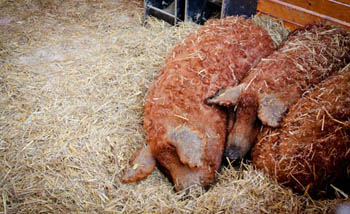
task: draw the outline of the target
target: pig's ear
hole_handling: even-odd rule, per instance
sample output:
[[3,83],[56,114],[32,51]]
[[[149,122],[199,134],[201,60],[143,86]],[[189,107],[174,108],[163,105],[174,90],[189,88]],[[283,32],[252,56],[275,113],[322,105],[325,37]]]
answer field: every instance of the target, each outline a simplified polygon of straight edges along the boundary
[[272,127],[279,127],[282,120],[283,115],[285,114],[288,109],[286,104],[277,96],[272,94],[260,94],[259,97],[259,105],[258,116],[260,120],[261,120],[263,124]]
[[219,90],[212,96],[206,99],[205,98],[205,103],[209,105],[212,104],[229,107],[227,106],[235,106],[238,102],[241,95],[245,88],[246,84],[243,83],[239,85],[234,87],[232,87],[230,86]]
[[154,169],[156,165],[156,162],[152,154],[151,150],[149,146],[140,149],[131,157],[129,169],[128,167],[123,173],[121,180],[124,183],[128,183],[138,181],[143,179],[150,175]]
[[203,159],[205,159],[204,147],[205,143],[203,142],[203,138],[202,138],[193,130],[185,126],[179,128],[177,128],[172,131],[170,135],[171,141],[170,139],[169,143],[176,147],[176,151],[179,158],[182,164],[186,165],[191,168],[200,167],[204,166],[203,165]]

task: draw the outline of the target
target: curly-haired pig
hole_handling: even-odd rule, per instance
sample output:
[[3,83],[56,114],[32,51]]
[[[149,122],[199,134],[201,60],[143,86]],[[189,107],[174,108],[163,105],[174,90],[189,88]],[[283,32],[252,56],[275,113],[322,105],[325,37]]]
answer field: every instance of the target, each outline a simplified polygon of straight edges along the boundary
[[258,136],[258,140],[253,150],[252,155],[253,163],[257,168],[262,169],[283,184],[292,187],[295,191],[303,193],[306,192],[313,195],[323,195],[331,190],[330,184],[334,184],[338,187],[343,183],[349,183],[350,173],[350,69],[337,73],[327,78],[300,99],[296,104],[292,106],[284,118],[279,128],[275,128],[265,127]]
[[224,109],[214,108],[205,104],[204,99],[223,87],[237,85],[251,68],[274,50],[274,44],[268,33],[250,20],[239,17],[231,17],[229,18],[209,21],[196,32],[191,34],[174,48],[167,58],[164,67],[151,86],[146,99],[144,109],[144,127],[146,135],[147,147],[140,149],[131,159],[129,168],[125,170],[122,178],[122,182],[132,182],[140,180],[148,176],[154,170],[157,160],[167,175],[169,175],[175,186],[175,190],[181,190],[195,184],[206,188],[214,181],[216,173],[220,166],[227,135],[227,113]]

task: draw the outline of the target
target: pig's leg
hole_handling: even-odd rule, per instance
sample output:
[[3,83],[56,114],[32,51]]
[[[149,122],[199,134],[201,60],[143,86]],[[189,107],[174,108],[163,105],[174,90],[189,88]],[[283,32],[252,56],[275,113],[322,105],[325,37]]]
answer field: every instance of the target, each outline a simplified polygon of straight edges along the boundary
[[257,118],[256,106],[245,106],[243,107],[239,105],[239,108],[237,108],[236,116],[236,120],[234,124],[232,129],[229,134],[225,151],[225,156],[232,162],[240,159],[244,157],[253,145],[260,127],[259,122]]
[[143,179],[150,175],[154,169],[156,165],[156,162],[152,154],[151,150],[149,146],[146,146],[146,147],[139,149],[132,157],[130,161],[130,167],[125,170],[122,177],[121,181],[124,183],[128,183],[138,181]]

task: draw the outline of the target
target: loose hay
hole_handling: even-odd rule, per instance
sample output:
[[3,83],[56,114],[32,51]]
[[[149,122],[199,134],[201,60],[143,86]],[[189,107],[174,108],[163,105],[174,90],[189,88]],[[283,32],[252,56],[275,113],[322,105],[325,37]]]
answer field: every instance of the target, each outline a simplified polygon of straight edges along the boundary
[[294,195],[290,190],[281,187],[277,183],[250,167],[246,170],[235,171],[231,169],[225,169],[221,172],[217,183],[207,193],[195,192],[184,200],[184,192],[175,193],[172,186],[164,176],[157,171],[146,180],[136,184],[128,185],[120,184],[120,171],[127,166],[127,160],[139,145],[144,143],[142,120],[144,96],[155,75],[159,71],[165,57],[175,43],[183,38],[197,26],[185,24],[177,28],[168,25],[158,20],[151,20],[145,28],[140,24],[142,10],[136,7],[128,8],[121,1],[79,1],[59,1],[29,0],[27,1],[0,1],[0,8],[0,30],[0,175],[1,201],[0,212],[5,213],[68,213],[77,212],[100,213],[215,213],[234,212],[239,213],[266,212],[323,213],[336,201],[313,201],[307,197]]
[[276,44],[277,45],[281,43],[285,38],[287,38],[289,31],[280,23],[279,23],[275,20],[267,16],[262,16],[256,15],[252,18],[255,23],[262,27],[266,29]]

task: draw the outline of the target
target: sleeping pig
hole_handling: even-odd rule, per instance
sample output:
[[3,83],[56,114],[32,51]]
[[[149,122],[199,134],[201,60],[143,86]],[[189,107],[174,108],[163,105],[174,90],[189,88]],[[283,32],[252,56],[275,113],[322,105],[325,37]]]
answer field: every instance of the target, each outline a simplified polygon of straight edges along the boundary
[[264,170],[281,183],[292,187],[295,191],[303,193],[307,192],[314,195],[323,195],[327,190],[331,190],[330,185],[336,181],[335,187],[343,183],[338,181],[347,180],[347,187],[350,176],[350,70],[350,63],[349,69],[339,72],[327,78],[300,99],[291,108],[283,120],[280,128],[275,128],[265,127],[258,136],[258,142],[254,148],[252,154],[253,163],[259,168]]
[[214,96],[205,101],[209,104],[216,104],[226,106],[236,106],[236,119],[233,127],[230,131],[227,144],[225,151],[225,155],[232,161],[242,158],[250,149],[254,143],[261,124],[273,127],[279,126],[283,116],[292,105],[295,104],[302,94],[334,72],[345,65],[350,59],[350,37],[349,33],[343,30],[329,25],[317,24],[312,24],[296,30],[289,35],[276,51],[266,58],[262,59],[259,64],[255,66],[238,86],[230,86],[217,92]]
[[274,43],[266,31],[249,20],[238,17],[209,21],[196,32],[191,34],[183,41],[174,48],[167,58],[164,67],[151,86],[146,99],[144,109],[144,127],[146,135],[147,146],[136,152],[130,160],[130,168],[126,169],[122,178],[122,182],[132,182],[140,180],[148,176],[154,170],[157,160],[161,165],[164,171],[173,181],[176,190],[181,190],[193,185],[199,185],[206,188],[215,180],[215,174],[220,166],[227,134],[227,113],[222,109],[210,107],[204,103],[204,99],[219,89],[228,86],[235,86],[240,82],[253,65],[258,63],[262,57],[269,55],[274,50]]

